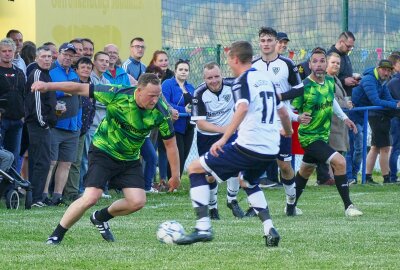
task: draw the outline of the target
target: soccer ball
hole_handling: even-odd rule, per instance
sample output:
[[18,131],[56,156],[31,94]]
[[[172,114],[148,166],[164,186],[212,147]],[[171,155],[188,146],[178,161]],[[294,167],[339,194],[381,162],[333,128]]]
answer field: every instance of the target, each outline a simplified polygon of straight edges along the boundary
[[176,221],[172,220],[173,221],[166,221],[159,225],[157,232],[157,238],[160,242],[168,244],[172,244],[178,239],[185,235],[185,231],[182,225]]

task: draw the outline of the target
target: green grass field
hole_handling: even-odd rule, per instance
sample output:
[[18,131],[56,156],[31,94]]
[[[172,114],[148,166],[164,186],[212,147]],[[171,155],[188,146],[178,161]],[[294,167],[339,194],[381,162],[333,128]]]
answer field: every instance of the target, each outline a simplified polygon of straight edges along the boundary
[[[283,212],[284,202],[284,189],[265,189],[274,223],[282,238],[278,248],[266,248],[263,236],[262,226],[258,218],[245,219],[239,220],[234,218],[225,204],[225,185],[220,185],[219,204],[221,220],[213,223],[215,238],[212,242],[195,244],[191,246],[166,245],[157,241],[155,234],[158,225],[165,220],[177,219],[189,232],[194,225],[195,218],[189,198],[187,178],[181,190],[173,194],[151,194],[144,209],[132,215],[111,220],[110,225],[118,242],[106,243],[89,221],[90,210],[68,233],[60,246],[49,246],[43,243],[58,223],[66,208],[52,207],[28,210],[7,210],[3,199],[0,208],[0,250],[0,269],[206,269],[396,269],[400,268],[400,218],[399,197],[400,185],[387,185],[383,186],[359,185],[351,187],[352,200],[364,212],[364,216],[356,218],[345,218],[342,204],[335,187],[322,187],[308,186],[299,203],[305,215],[297,217],[286,217]],[[239,192],[239,200],[243,210],[247,209],[246,197],[243,191]],[[99,209],[109,204],[108,200],[101,200],[93,209]],[[119,195],[112,193],[114,199]]]

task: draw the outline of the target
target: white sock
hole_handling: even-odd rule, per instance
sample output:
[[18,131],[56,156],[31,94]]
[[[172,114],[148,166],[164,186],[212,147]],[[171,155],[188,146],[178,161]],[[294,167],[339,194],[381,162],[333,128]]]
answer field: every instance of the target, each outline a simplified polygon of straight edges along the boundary
[[216,181],[215,184],[216,182],[216,184],[214,188],[212,190],[210,186],[209,185],[210,189],[210,194],[209,205],[209,209],[219,208],[218,207],[217,201],[218,187],[219,186]]
[[290,184],[292,185],[287,185],[286,186],[285,181],[282,181],[285,190],[286,196],[286,202],[289,204],[293,204],[295,203],[296,195],[295,183]]
[[274,227],[271,219],[268,219],[263,222],[264,232],[265,235],[268,235],[271,228]]
[[204,217],[196,221],[196,225],[195,228],[199,230],[209,230],[211,228],[211,224],[210,219],[209,217]]
[[237,200],[237,195],[240,187],[239,180],[237,177],[232,177],[227,180],[227,202],[231,204],[232,200]]
[[192,201],[192,205],[194,208],[197,207],[201,206],[208,205],[210,198],[210,191],[208,183],[207,185],[198,186],[190,189],[190,196]]
[[267,203],[266,199],[263,192],[262,191],[258,191],[248,196],[248,200],[250,205],[254,208],[255,211],[258,215],[258,209],[266,209],[268,204]]

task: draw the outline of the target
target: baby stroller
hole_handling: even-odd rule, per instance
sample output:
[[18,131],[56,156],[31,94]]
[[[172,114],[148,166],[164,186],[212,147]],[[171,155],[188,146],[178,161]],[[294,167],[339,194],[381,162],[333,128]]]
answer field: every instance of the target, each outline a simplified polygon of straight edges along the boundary
[[25,209],[30,209],[32,204],[32,191],[30,182],[25,180],[16,172],[14,168],[11,168],[6,172],[0,169],[0,197],[2,198],[5,193],[6,205],[8,209],[18,209],[20,206],[21,199],[23,191],[25,191]]
[[[13,161],[14,157],[12,153],[0,147],[0,197],[1,199],[5,193],[6,205],[8,209],[18,209],[20,205],[20,198],[24,192],[25,194],[25,209],[30,209],[32,204],[32,190],[30,182],[23,179],[12,166]],[[0,99],[0,115],[2,114],[7,106],[7,100],[3,99]]]

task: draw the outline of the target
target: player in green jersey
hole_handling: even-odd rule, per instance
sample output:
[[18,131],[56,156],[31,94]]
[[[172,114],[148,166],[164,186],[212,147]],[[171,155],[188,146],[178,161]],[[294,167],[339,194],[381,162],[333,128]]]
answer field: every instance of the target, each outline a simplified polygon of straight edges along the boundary
[[169,181],[170,191],[176,189],[180,182],[179,157],[173,128],[170,115],[166,104],[160,99],[161,91],[160,81],[155,74],[143,74],[139,79],[137,87],[125,88],[115,85],[96,85],[82,84],[70,82],[52,83],[37,82],[32,85],[32,91],[39,91],[43,92],[59,90],[72,94],[92,97],[105,105],[107,112],[106,116],[97,129],[89,153],[89,168],[85,180],[85,191],[81,197],[72,203],[66,211],[60,222],[52,234],[47,240],[47,244],[60,244],[67,230],[80,219],[87,209],[96,204],[102,193],[107,181],[111,187],[121,188],[125,198],[116,201],[108,207],[95,212],[91,215],[90,220],[106,241],[113,242],[114,238],[107,221],[116,216],[128,215],[139,210],[145,205],[146,199],[143,174],[139,158],[141,147],[146,137],[154,127],[158,127],[165,144],[172,175]]
[[344,204],[346,216],[359,216],[363,213],[357,209],[350,200],[348,184],[346,174],[346,162],[344,157],[329,146],[328,142],[332,116],[333,112],[352,130],[357,133],[356,125],[345,115],[335,100],[334,97],[335,86],[334,79],[325,75],[327,64],[325,50],[317,47],[312,51],[309,63],[311,74],[303,81],[304,85],[304,94],[296,98],[292,101],[292,105],[299,111],[299,114],[305,114],[311,117],[311,121],[307,124],[301,123],[298,130],[299,140],[301,145],[305,151],[300,169],[295,177],[296,189],[296,206],[309,178],[319,162],[330,164],[334,172],[335,184]]

